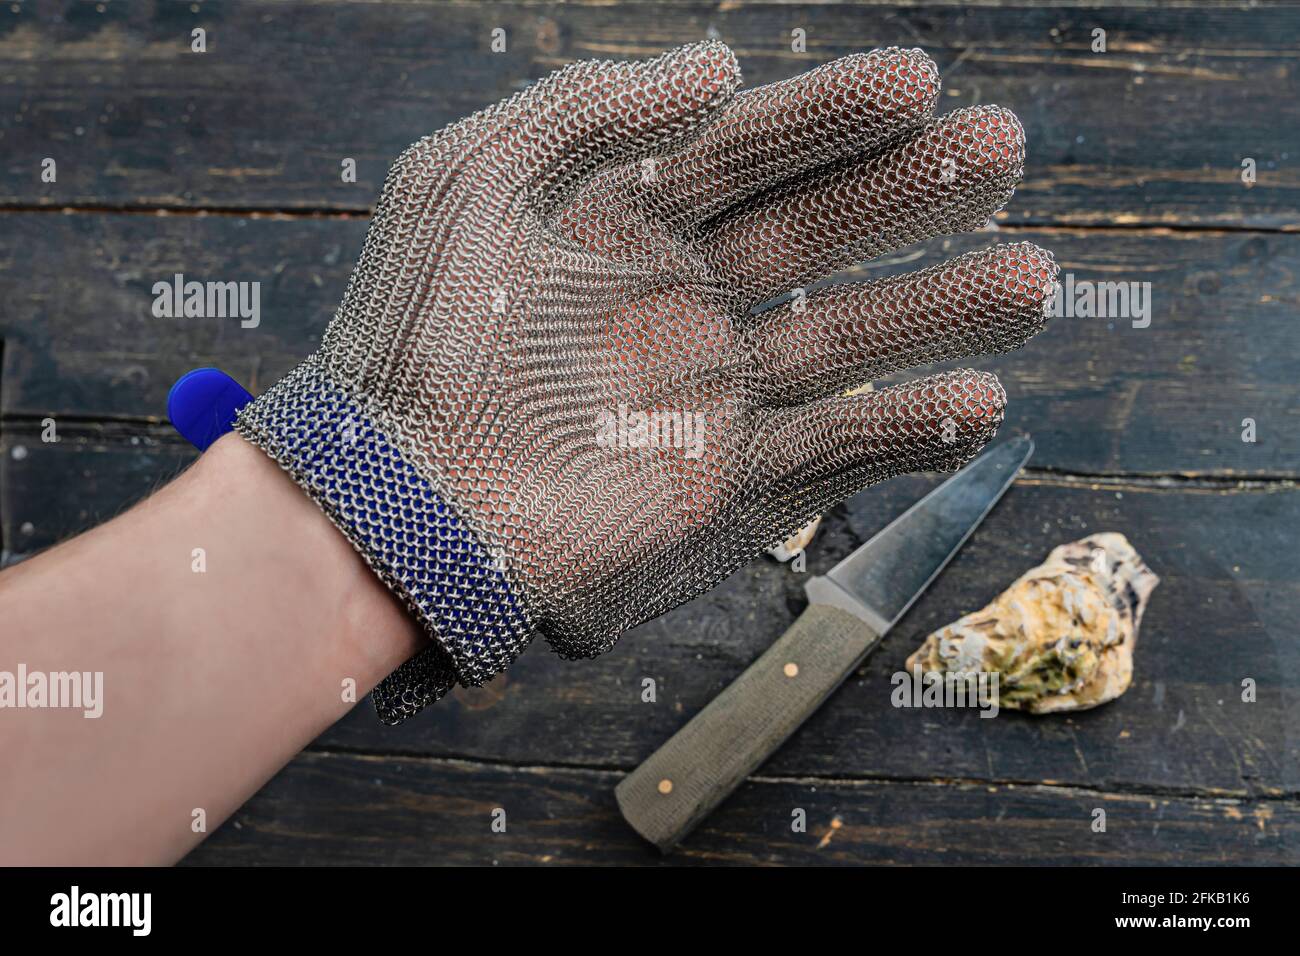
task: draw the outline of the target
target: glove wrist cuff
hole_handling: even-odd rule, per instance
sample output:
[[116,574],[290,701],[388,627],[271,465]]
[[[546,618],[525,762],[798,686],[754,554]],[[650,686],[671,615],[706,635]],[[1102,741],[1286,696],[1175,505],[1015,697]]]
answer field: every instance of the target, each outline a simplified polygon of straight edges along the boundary
[[313,359],[304,363],[239,413],[234,427],[246,439],[264,450],[313,498],[389,588],[399,595],[435,639],[441,655],[421,654],[376,689],[375,699],[381,718],[399,720],[441,697],[456,682],[477,686],[503,670],[527,644],[534,630],[506,573],[464,521],[403,452],[374,412],[336,381]]

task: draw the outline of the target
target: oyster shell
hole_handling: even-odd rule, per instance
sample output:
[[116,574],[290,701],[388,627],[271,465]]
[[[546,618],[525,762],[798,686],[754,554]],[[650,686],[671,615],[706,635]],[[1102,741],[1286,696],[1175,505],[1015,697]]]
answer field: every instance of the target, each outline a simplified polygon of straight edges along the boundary
[[808,547],[820,525],[822,518],[818,517],[779,544],[767,550],[770,556],[781,562],[788,562]]
[[907,662],[908,672],[998,672],[1000,705],[1037,714],[1091,708],[1120,696],[1130,686],[1138,628],[1149,597],[1159,580],[1121,533],[1098,533],[1054,549],[1043,563],[1025,573],[990,604],[931,634]]

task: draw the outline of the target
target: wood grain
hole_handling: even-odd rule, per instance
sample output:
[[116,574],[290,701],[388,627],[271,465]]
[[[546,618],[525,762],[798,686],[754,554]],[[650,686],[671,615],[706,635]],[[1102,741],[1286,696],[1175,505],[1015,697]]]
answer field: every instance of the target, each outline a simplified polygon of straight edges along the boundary
[[[1139,796],[1044,786],[883,783],[837,780],[752,779],[667,858],[639,838],[619,816],[612,793],[621,775],[615,772],[497,766],[396,757],[304,753],[186,859],[196,865],[382,864],[387,865],[685,865],[794,864],[801,865],[1002,863],[1048,865],[1283,865],[1300,860],[1300,807],[1295,802]],[[1105,811],[1105,833],[1091,830],[1097,809]],[[792,831],[795,811],[804,811],[806,831]],[[504,811],[505,832],[491,830],[496,811]],[[325,818],[334,822],[334,831],[319,827]]]
[[[888,45],[921,46],[935,58],[945,77],[942,111],[977,102],[997,102],[1019,113],[1030,143],[1025,185],[1003,218],[1006,222],[1295,228],[1300,196],[1300,80],[1295,61],[1296,10],[1283,6],[1065,4],[1042,8],[1015,6],[688,3],[665,10],[654,4],[398,4],[313,2],[288,3],[7,5],[0,13],[0,169],[0,205],[369,210],[389,163],[414,139],[517,91],[522,85],[573,59],[643,57],[714,33],[736,47],[749,85],[775,81],[847,53]],[[57,183],[42,183],[39,163],[48,156],[59,162]],[[190,33],[197,26],[207,31],[207,53],[190,52]],[[1259,180],[1249,189],[1241,181],[1241,162],[1255,159]],[[491,30],[507,31],[508,51],[491,52]],[[341,182],[341,161],[356,160],[357,182]],[[806,53],[793,53],[791,30],[806,32]],[[1106,53],[1092,52],[1094,29],[1106,30]]]

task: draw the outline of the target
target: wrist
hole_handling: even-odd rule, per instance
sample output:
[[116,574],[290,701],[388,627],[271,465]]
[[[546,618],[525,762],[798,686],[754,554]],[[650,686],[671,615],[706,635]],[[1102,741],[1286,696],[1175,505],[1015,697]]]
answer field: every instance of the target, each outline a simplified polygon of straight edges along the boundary
[[381,720],[396,724],[443,696],[455,683],[479,685],[505,668],[531,640],[534,629],[505,567],[443,489],[407,423],[366,399],[331,373],[317,355],[306,360],[238,414],[235,430],[277,463],[353,545],[377,578],[408,608],[430,638],[425,650],[377,687],[373,698]]
[[349,541],[274,461],[235,434],[228,434],[212,445],[192,471],[196,505],[235,539],[245,586],[263,593],[267,603],[274,602],[287,610],[286,618],[299,633],[283,635],[287,643],[300,644],[302,667],[336,689],[344,676],[356,679],[358,698],[427,643],[416,621],[373,573]]

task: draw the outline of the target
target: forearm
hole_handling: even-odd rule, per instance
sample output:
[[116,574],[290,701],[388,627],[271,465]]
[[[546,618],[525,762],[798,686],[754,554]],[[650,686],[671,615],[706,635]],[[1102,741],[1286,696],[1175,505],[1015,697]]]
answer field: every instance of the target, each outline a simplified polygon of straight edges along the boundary
[[81,708],[0,708],[0,757],[5,767],[0,792],[0,863],[159,863],[176,861],[205,835],[192,827],[196,808],[204,811],[209,832],[352,704],[344,699],[345,680],[354,679],[358,698],[416,649],[421,639],[413,622],[319,509],[263,454],[232,435],[214,445],[193,468],[138,507],[111,522],[0,575],[0,671],[38,673],[76,671],[103,674],[102,716],[88,719]]

